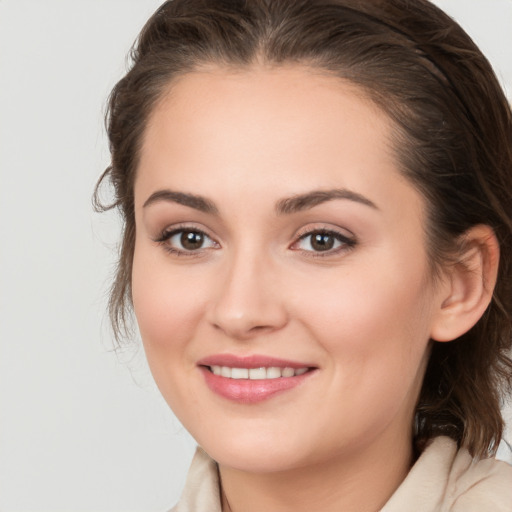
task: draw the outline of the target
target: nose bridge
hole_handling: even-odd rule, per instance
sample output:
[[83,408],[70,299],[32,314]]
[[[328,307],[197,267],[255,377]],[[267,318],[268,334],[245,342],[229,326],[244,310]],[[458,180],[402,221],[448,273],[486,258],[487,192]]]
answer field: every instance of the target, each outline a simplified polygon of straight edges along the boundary
[[247,246],[239,248],[228,255],[224,261],[225,269],[219,273],[219,279],[218,292],[212,308],[212,323],[231,337],[240,338],[247,338],[263,331],[271,331],[281,328],[287,321],[285,305],[278,283],[276,266],[267,252],[259,250]]

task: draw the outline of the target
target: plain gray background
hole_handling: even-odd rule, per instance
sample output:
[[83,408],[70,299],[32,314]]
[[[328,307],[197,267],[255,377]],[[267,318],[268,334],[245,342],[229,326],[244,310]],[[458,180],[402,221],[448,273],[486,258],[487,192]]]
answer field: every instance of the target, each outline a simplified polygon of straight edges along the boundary
[[[136,347],[114,355],[106,315],[106,294],[113,269],[119,221],[114,213],[93,214],[90,199],[95,182],[109,160],[102,115],[109,91],[125,70],[125,55],[145,20],[161,2],[157,0],[0,0],[0,512],[142,512],[165,511],[177,500],[194,445],[160,397],[147,370],[141,349]],[[492,61],[511,98],[512,88],[512,0],[437,0],[438,4],[459,20]]]

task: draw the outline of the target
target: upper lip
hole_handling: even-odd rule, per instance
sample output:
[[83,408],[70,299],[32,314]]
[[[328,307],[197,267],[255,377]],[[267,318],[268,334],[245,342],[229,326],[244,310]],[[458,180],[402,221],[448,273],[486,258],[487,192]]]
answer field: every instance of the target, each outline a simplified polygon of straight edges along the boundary
[[314,367],[311,364],[256,354],[245,356],[239,356],[232,354],[216,354],[200,359],[197,364],[200,366],[222,366],[234,368],[245,368],[249,369],[254,368],[271,367],[290,368],[297,369]]

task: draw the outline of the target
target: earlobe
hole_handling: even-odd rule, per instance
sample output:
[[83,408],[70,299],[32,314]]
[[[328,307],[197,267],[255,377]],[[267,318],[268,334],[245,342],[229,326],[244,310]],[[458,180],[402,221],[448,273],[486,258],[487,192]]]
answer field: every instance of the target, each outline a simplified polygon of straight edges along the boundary
[[499,261],[499,245],[492,227],[484,225],[477,225],[466,232],[461,239],[460,252],[455,263],[450,264],[445,270],[444,281],[440,288],[439,304],[434,315],[431,332],[431,339],[441,342],[451,341],[459,337],[471,329],[478,321],[484,313],[491,301],[497,277]]

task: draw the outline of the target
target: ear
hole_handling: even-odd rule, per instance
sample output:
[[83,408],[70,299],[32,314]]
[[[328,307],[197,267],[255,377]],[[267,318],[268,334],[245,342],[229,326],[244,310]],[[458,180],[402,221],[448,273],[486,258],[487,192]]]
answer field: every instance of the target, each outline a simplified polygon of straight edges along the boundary
[[499,244],[492,228],[485,225],[477,225],[470,229],[461,237],[460,250],[455,263],[448,264],[444,270],[444,278],[439,287],[439,293],[431,329],[431,338],[436,341],[443,342],[454,340],[471,329],[483,315],[491,300],[497,277],[499,261]]

